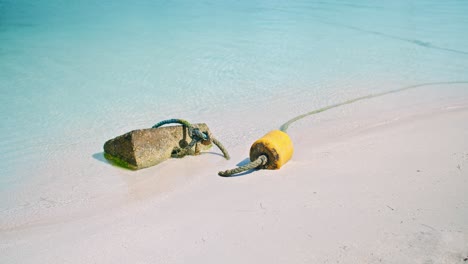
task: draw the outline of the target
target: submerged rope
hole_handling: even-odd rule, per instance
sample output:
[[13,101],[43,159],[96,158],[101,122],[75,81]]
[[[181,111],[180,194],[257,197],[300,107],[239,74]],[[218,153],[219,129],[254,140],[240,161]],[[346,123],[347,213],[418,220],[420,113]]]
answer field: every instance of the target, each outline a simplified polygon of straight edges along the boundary
[[[401,92],[402,91],[420,87],[447,84],[468,84],[468,81],[453,81],[449,82],[440,82],[424,83],[415,85],[407,86],[401,88],[383,92],[364,96],[352,99],[339,103],[328,106],[314,110],[304,114],[302,114],[291,119],[285,123],[280,127],[280,130],[286,133],[290,125],[295,122],[306,117],[326,111],[341,106],[353,103],[359,101],[378,97],[393,93]],[[231,176],[248,170],[255,169],[259,167],[264,165],[268,161],[266,156],[262,155],[254,161],[251,162],[243,166],[233,169],[219,172],[218,175],[223,176]]]
[[151,128],[157,128],[169,124],[180,124],[187,127],[190,138],[192,138],[191,142],[185,147],[181,149],[177,149],[175,156],[180,158],[187,155],[197,154],[197,148],[196,146],[195,153],[192,149],[193,145],[194,147],[199,142],[205,143],[204,142],[214,143],[222,152],[225,158],[229,161],[230,157],[226,148],[222,145],[220,141],[213,137],[211,133],[205,132],[200,131],[198,128],[194,128],[191,123],[185,120],[181,119],[167,119],[169,120],[164,120],[157,123]]
[[370,34],[386,38],[395,40],[402,41],[422,47],[431,49],[438,50],[455,53],[462,55],[468,55],[468,51],[454,49],[436,45],[426,41],[415,39],[407,38],[382,32],[371,30],[366,29],[354,26],[348,25],[322,20],[316,20],[317,22],[337,27],[345,28],[351,30],[357,31],[363,33]]
[[304,114],[302,114],[291,119],[282,125],[280,128],[281,131],[286,132],[290,125],[295,122],[308,116],[320,113],[330,109],[349,104],[359,101],[378,97],[393,93],[401,92],[402,91],[416,88],[426,86],[430,86],[446,84],[467,84],[468,81],[453,81],[449,82],[437,82],[417,84],[417,85],[406,86],[402,88],[387,91],[375,94],[371,94],[364,96],[352,99],[339,103],[328,106],[314,110]]

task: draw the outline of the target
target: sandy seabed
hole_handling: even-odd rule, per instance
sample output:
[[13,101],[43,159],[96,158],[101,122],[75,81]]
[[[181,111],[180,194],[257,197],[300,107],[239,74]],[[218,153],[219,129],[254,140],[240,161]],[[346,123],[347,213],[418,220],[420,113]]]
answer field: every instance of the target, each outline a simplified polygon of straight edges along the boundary
[[[461,94],[440,100],[428,100],[417,104],[409,103],[418,95],[394,95],[335,110],[297,122],[289,131],[296,150],[292,160],[279,171],[257,171],[236,177],[224,178],[216,175],[217,171],[233,167],[247,157],[250,142],[231,147],[231,161],[224,161],[217,150],[200,156],[168,161],[158,166],[144,170],[144,175],[114,168],[95,157],[89,161],[104,172],[111,170],[121,184],[117,191],[97,197],[107,206],[99,206],[85,199],[70,208],[63,204],[58,212],[47,213],[53,202],[44,192],[39,208],[3,210],[0,228],[0,263],[467,263],[468,253],[468,98],[465,88]],[[49,188],[65,192],[74,190],[64,184]],[[103,180],[102,192],[107,188]]]

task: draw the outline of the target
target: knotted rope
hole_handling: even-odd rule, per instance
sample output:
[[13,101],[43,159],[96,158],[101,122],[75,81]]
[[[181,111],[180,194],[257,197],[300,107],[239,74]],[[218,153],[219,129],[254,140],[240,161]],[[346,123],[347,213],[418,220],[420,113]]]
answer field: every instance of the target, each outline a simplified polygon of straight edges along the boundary
[[[203,144],[208,145],[212,142],[221,150],[225,158],[228,160],[230,159],[229,153],[219,140],[213,137],[211,133],[207,132],[203,132],[196,128],[192,126],[192,124],[185,120],[181,119],[169,119],[157,123],[151,128],[157,128],[169,124],[180,124],[187,127],[189,136],[192,140],[188,145],[181,149],[177,149],[174,157],[180,158],[186,155],[198,154],[199,152],[197,147],[197,143],[201,142]],[[195,151],[191,150],[195,145]]]

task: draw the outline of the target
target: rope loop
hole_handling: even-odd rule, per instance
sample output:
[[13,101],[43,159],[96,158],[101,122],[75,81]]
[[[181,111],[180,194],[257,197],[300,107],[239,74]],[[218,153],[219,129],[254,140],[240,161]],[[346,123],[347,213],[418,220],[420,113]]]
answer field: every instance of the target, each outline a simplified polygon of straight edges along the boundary
[[[169,120],[164,120],[157,123],[151,128],[157,128],[169,124],[180,124],[187,127],[189,136],[192,140],[187,146],[182,149],[176,149],[173,156],[179,158],[183,157],[186,155],[200,154],[197,145],[199,142],[205,145],[209,145],[212,142],[221,150],[225,158],[228,160],[230,159],[228,152],[222,144],[207,131],[203,132],[198,128],[194,128],[191,123],[185,120],[181,119],[167,119]],[[195,151],[191,150],[195,145]]]

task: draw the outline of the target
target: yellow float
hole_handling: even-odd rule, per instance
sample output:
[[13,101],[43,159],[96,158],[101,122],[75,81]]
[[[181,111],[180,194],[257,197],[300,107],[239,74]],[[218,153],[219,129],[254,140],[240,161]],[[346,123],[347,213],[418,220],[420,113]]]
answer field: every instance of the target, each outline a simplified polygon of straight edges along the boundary
[[273,130],[265,135],[261,138],[254,142],[250,149],[250,160],[254,161],[262,155],[267,156],[267,162],[259,168],[268,169],[279,169],[286,163],[290,160],[293,154],[294,150],[292,142],[290,138],[286,133],[279,130]]
[[294,151],[292,141],[286,132],[278,130],[273,130],[268,133],[253,143],[250,149],[250,158],[251,162],[243,166],[233,169],[219,172],[218,175],[223,176],[229,176],[253,169],[278,169],[280,168],[291,159]]

